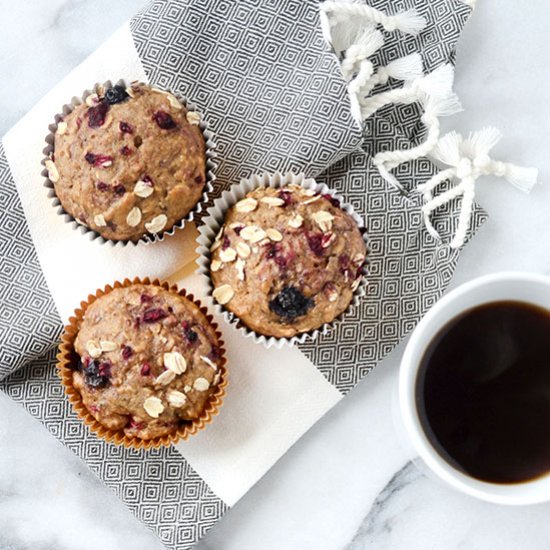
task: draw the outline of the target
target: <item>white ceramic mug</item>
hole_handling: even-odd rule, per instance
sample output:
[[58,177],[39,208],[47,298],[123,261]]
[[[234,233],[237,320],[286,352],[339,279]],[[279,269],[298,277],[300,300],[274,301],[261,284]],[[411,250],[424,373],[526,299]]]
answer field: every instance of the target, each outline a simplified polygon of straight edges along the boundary
[[400,369],[398,395],[400,413],[404,434],[426,467],[439,478],[453,487],[472,496],[488,501],[501,504],[522,505],[550,501],[550,473],[534,480],[512,484],[499,484],[486,482],[475,479],[451,466],[434,448],[425,433],[419,418],[416,403],[416,383],[419,366],[427,346],[442,328],[452,319],[464,312],[479,305],[497,301],[518,301],[536,305],[550,310],[550,277],[525,273],[500,273],[476,279],[459,287],[443,297],[423,318],[413,333],[404,353]]

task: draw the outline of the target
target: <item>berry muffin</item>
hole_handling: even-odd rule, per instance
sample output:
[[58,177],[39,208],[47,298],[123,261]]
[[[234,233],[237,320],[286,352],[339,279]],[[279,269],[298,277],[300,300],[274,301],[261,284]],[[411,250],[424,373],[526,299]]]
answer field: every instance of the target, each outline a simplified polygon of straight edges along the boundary
[[211,248],[210,276],[214,287],[213,298],[237,316],[244,325],[260,334],[277,338],[289,338],[318,328],[332,321],[347,309],[360,282],[367,251],[361,231],[353,217],[340,208],[339,202],[330,195],[321,195],[295,184],[279,188],[261,187],[252,191],[227,211],[223,225]]
[[120,432],[131,438],[150,440],[174,433],[200,417],[212,396],[218,389],[224,369],[223,348],[216,331],[198,305],[182,295],[153,284],[134,284],[117,288],[101,296],[88,306],[78,328],[74,344],[74,351],[78,357],[73,363],[72,386],[80,395],[84,406],[97,422],[109,430]]
[[53,154],[44,162],[57,197],[66,212],[80,223],[92,229],[108,240],[137,241],[147,233],[156,234],[168,229],[187,216],[199,201],[206,185],[206,145],[199,123],[200,115],[187,109],[175,96],[136,82],[127,88],[117,85],[104,90],[102,87],[58,121],[53,144]]

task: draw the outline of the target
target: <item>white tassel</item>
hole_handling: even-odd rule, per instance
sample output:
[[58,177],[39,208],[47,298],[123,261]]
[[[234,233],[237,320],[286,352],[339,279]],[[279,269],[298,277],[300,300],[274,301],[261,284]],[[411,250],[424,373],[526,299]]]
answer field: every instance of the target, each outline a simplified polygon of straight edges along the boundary
[[521,191],[528,194],[538,182],[538,170],[535,168],[530,168],[520,167],[510,164],[506,164],[506,172],[504,177],[508,182]]
[[407,10],[408,11],[389,17],[389,21],[386,24],[380,23],[384,26],[385,30],[391,32],[395,30],[398,30],[406,34],[413,35],[417,35],[425,28],[427,23],[426,19],[422,16],[414,9]]
[[422,57],[418,54],[412,54],[408,56],[394,60],[386,66],[378,68],[377,72],[368,80],[357,87],[357,92],[364,97],[368,96],[373,89],[378,85],[384,85],[392,78],[397,80],[406,81],[422,77],[423,72],[422,63]]
[[462,152],[471,159],[476,157],[488,155],[488,154],[498,143],[502,138],[502,133],[496,127],[485,127],[478,131],[471,133],[462,145]]
[[[426,26],[426,20],[414,9],[392,15],[388,15],[381,11],[364,4],[343,1],[337,2],[329,0],[320,4],[321,25],[325,38],[337,53],[346,52],[342,61],[342,74],[348,83],[352,113],[359,124],[383,105],[396,102],[411,103],[417,99],[411,97],[414,91],[408,90],[406,94],[392,93],[386,97],[377,97],[374,103],[365,105],[366,97],[377,84],[385,84],[391,78],[407,81],[420,79],[422,75],[422,59],[417,53],[398,59],[379,69],[375,75],[373,63],[368,59],[381,48],[384,42],[383,35],[376,29],[376,25],[380,25],[387,31],[399,31],[410,34],[416,34]],[[359,30],[361,24],[364,28],[360,34]]]
[[443,117],[451,116],[463,110],[462,105],[457,95],[452,92],[445,96],[427,96],[424,102],[423,102],[427,116],[440,118]]
[[[475,196],[475,187],[477,179],[482,176],[490,175],[503,178],[518,189],[528,194],[536,184],[538,179],[538,170],[534,168],[525,168],[494,160],[488,155],[501,138],[501,134],[496,128],[488,127],[477,132],[471,133],[466,140],[458,133],[452,132],[440,139],[430,155],[435,160],[450,167],[443,170],[417,189],[423,193],[424,201],[423,212],[427,228],[430,234],[439,237],[431,222],[430,216],[433,211],[457,197],[462,196],[461,210],[457,230],[450,244],[451,248],[460,248],[464,243],[471,221]],[[432,195],[435,188],[447,179],[460,181],[454,187],[438,196]]]
[[459,99],[452,91],[453,70],[445,66],[437,70],[435,75],[431,74],[415,81],[408,88],[411,92],[411,97],[420,102],[424,109],[422,121],[426,129],[426,138],[423,143],[410,149],[402,150],[385,151],[377,154],[372,161],[385,174],[402,164],[428,155],[437,144],[440,137],[440,128],[439,117],[454,114],[462,109]]
[[419,79],[413,81],[408,85],[415,93],[422,92],[424,95],[434,97],[446,97],[453,92],[452,91],[454,80],[454,69],[452,65],[447,64],[437,68],[427,75]]
[[397,80],[408,80],[412,78],[419,78],[422,74],[422,57],[418,54],[412,54],[405,57],[402,57],[393,61],[385,67],[379,67],[375,74],[373,74],[374,68],[367,73],[366,71],[357,78],[350,90],[350,92],[357,94],[361,97],[367,97],[378,84],[385,85],[391,77]]
[[373,27],[369,27],[363,31],[352,45],[346,50],[344,59],[341,65],[342,74],[347,81],[351,80],[355,74],[359,72],[361,64],[374,54],[384,45],[384,41],[382,33]]
[[[384,78],[380,76],[380,84],[385,84],[390,77],[401,81],[408,81],[422,77],[423,73],[423,68],[422,57],[417,52],[404,57],[396,59],[388,64],[385,68]],[[379,73],[381,72],[383,68],[379,69]]]
[[431,151],[430,156],[435,160],[450,166],[457,166],[461,158],[461,148],[463,140],[462,136],[455,131],[451,131],[440,139],[434,149]]
[[388,32],[400,31],[406,34],[415,35],[425,28],[426,24],[425,18],[419,14],[416,10],[412,9],[405,12],[393,15],[387,15],[381,11],[364,4],[328,1],[324,1],[320,6],[321,13],[326,17],[326,21],[322,23],[324,27],[329,29],[343,22],[356,20],[375,23],[380,25]]
[[374,66],[371,61],[365,60],[361,63],[359,71],[354,79],[349,83],[348,88],[350,94],[355,97],[356,97],[359,102],[360,98],[364,95],[364,91],[369,85],[372,80],[374,71]]
[[361,95],[358,99],[361,106],[362,116],[365,119],[372,115],[378,110],[383,107],[390,104],[408,104],[420,101],[426,107],[430,98],[440,98],[439,109],[442,112],[448,111],[450,105],[455,106],[459,105],[458,98],[452,93],[452,86],[454,75],[453,66],[447,65],[438,68],[431,73],[420,78],[407,82],[403,88],[380,93],[370,97],[364,97]]

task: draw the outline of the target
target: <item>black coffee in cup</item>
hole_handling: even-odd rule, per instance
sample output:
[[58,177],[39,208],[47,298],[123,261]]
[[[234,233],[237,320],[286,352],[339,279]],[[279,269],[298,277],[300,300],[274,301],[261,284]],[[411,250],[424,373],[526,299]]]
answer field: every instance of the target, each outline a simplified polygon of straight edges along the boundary
[[422,426],[434,448],[454,467],[477,479],[495,483],[516,483],[532,480],[550,472],[550,311],[529,304],[507,301],[486,304],[467,311],[449,322],[433,339],[423,356],[416,383],[417,408]]

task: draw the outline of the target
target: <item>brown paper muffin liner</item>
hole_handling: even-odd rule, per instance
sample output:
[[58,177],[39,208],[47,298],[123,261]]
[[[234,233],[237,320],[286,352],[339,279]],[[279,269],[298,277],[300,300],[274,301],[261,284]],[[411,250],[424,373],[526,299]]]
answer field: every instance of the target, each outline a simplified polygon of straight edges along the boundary
[[[87,98],[91,95],[115,85],[128,87],[132,84],[122,79],[114,84],[110,81],[95,84],[92,90],[85,90],[81,98],[73,97],[70,103],[63,106],[62,111],[55,116],[54,123],[49,126],[49,132],[45,139],[47,146],[43,149],[44,157],[41,163],[43,167],[41,174],[45,179],[44,185],[48,190],[48,196],[52,201],[53,206],[57,208],[57,213],[64,218],[65,223],[70,223],[74,229],[78,229],[83,235],[87,235],[90,240],[96,240],[102,244],[108,243],[113,246],[125,246],[129,244],[135,246],[140,243],[147,244],[162,241],[166,236],[173,235],[177,229],[182,229],[186,222],[190,222],[205,209],[206,205],[213,190],[216,177],[214,173],[217,167],[214,135],[208,128],[208,124],[192,102],[188,101],[186,97],[168,90],[161,90],[175,96],[184,106],[189,111],[198,113],[201,119],[199,125],[205,141],[206,149],[206,180],[203,194],[193,209],[183,218],[171,227],[155,234],[147,233],[137,240],[117,240],[107,239],[66,212],[56,194],[54,184],[49,178],[49,173],[45,166],[46,161],[50,159],[54,152],[55,135],[59,122],[77,106],[85,102]],[[155,88],[151,84],[143,83],[146,85]]]
[[[264,173],[242,180],[223,193],[208,210],[209,216],[203,219],[203,223],[199,228],[198,246],[197,251],[199,255],[197,272],[206,277],[208,284],[208,295],[216,312],[222,315],[227,322],[237,328],[246,337],[252,338],[255,342],[264,344],[267,348],[274,347],[280,348],[286,345],[290,345],[316,339],[319,334],[326,334],[336,324],[342,322],[350,309],[358,305],[361,298],[366,295],[368,283],[368,256],[369,242],[363,219],[355,212],[353,207],[334,191],[324,184],[317,183],[313,178],[306,178],[304,174],[284,173],[277,172],[273,174]],[[363,232],[363,237],[367,247],[367,257],[362,269],[363,278],[354,293],[353,298],[347,309],[332,321],[324,324],[319,328],[288,338],[278,338],[264,335],[251,329],[240,320],[237,316],[215,301],[212,295],[214,288],[210,277],[211,247],[224,222],[227,210],[239,201],[244,198],[246,194],[259,187],[271,187],[278,188],[290,184],[296,184],[320,194],[327,194],[340,201],[340,208],[352,217]]]
[[[97,290],[95,294],[89,295],[86,301],[82,301],[79,308],[74,312],[63,332],[57,356],[57,373],[60,378],[66,394],[77,415],[94,434],[107,442],[135,449],[150,449],[173,444],[186,439],[200,431],[213,421],[213,417],[217,415],[222,404],[228,382],[227,375],[225,349],[221,334],[217,325],[208,311],[192,294],[188,294],[185,289],[180,289],[175,285],[147,278],[141,279],[136,277],[132,280],[126,279],[122,282],[117,281],[113,284]],[[199,418],[184,424],[172,433],[148,440],[128,436],[121,430],[113,430],[106,427],[96,420],[83,403],[80,393],[73,385],[73,375],[74,369],[70,367],[79,359],[74,349],[74,343],[87,309],[94,301],[115,289],[131,286],[135,284],[146,284],[155,285],[176,293],[186,298],[197,305],[215,331],[218,340],[221,359],[219,370],[220,380],[215,392],[210,396],[202,413]]]

